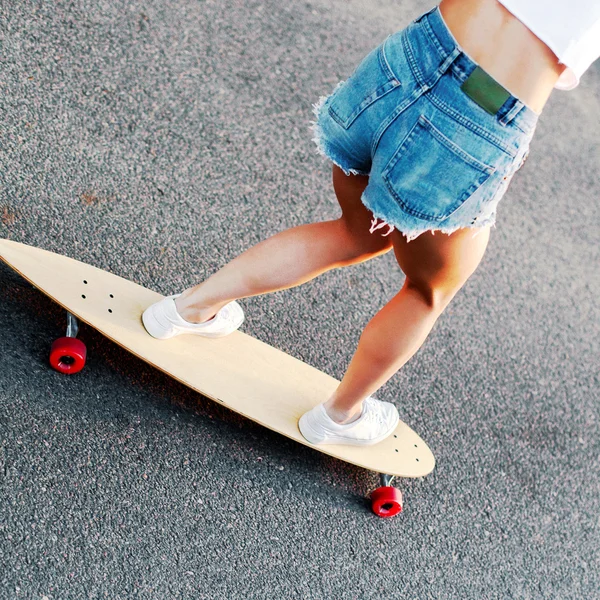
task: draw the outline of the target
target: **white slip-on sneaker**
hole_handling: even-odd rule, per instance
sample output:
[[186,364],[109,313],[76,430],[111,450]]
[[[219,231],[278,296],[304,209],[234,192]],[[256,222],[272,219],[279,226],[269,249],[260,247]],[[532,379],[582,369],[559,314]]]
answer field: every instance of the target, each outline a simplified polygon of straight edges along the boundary
[[332,420],[321,403],[303,415],[299,421],[299,429],[304,438],[312,444],[345,444],[363,446],[373,445],[381,441],[393,433],[399,421],[398,409],[391,403],[377,400],[368,396],[363,402],[363,408],[360,418],[348,424],[341,425]]
[[178,314],[174,300],[181,294],[166,297],[146,309],[142,315],[142,323],[149,334],[158,339],[166,339],[182,334],[193,334],[211,338],[223,337],[238,329],[244,320],[244,314],[240,305],[234,301],[227,304],[210,320],[200,324],[193,324],[186,321]]

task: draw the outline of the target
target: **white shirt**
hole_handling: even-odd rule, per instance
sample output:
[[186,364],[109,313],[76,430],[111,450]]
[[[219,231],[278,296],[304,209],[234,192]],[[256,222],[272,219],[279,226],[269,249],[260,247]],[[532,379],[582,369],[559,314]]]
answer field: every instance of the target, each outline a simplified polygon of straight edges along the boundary
[[554,87],[563,90],[572,90],[579,84],[581,76],[600,55],[600,0],[497,0],[504,6],[553,51],[559,59],[559,64],[567,65]]

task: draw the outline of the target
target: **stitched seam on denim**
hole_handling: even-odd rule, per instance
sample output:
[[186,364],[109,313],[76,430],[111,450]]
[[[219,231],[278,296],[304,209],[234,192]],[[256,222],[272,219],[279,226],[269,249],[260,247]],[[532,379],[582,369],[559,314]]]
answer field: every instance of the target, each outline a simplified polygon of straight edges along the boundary
[[424,82],[416,60],[414,56],[408,35],[404,35],[402,38],[402,44],[410,67],[414,77],[418,85],[422,87]]
[[392,123],[409,107],[415,102],[425,93],[426,89],[423,88],[420,76],[415,75],[415,69],[417,69],[407,35],[401,35],[401,44],[411,70],[412,74],[416,81],[419,87],[412,93],[410,97],[396,108],[386,120],[384,120],[375,134],[371,146],[371,157],[373,158],[380,142],[381,138]]
[[382,172],[382,177],[387,177],[388,173],[393,169],[400,158],[400,151],[416,136],[419,125],[419,122],[417,121],[411,130],[398,146],[395,151],[391,158],[383,169]]
[[440,43],[438,38],[434,31],[429,22],[429,18],[425,18],[421,23],[425,30],[432,43],[433,43],[441,58],[441,59],[445,59],[448,54],[444,48]]
[[513,105],[503,116],[497,119],[503,124],[507,125],[513,122],[516,118],[519,113],[522,109],[524,105],[520,100],[516,99],[515,103]]
[[381,138],[387,130],[398,117],[424,94],[424,92],[421,88],[417,88],[410,97],[396,108],[380,126],[378,130],[376,131],[373,142],[371,146],[371,157],[373,158],[380,142]]
[[[418,84],[424,92],[432,88],[452,65],[456,59],[460,54],[460,50],[456,47],[453,52],[449,53],[444,52],[440,54],[441,61],[437,68],[433,71],[429,80],[425,80],[424,75],[420,70],[417,62],[413,53],[412,47],[408,36],[404,36],[403,39],[406,54],[412,71]],[[434,44],[436,46],[437,40]]]
[[[495,202],[497,196],[502,189],[503,184],[506,188],[504,191],[505,194],[511,181],[506,181],[513,176],[510,175],[505,177],[506,179],[499,177],[499,181],[490,199],[485,202],[484,206],[486,207],[490,204]],[[475,220],[480,216],[478,215]]]
[[[352,170],[360,174],[368,175],[369,174],[361,169],[354,169],[353,167],[341,165],[343,161],[339,159],[344,157],[345,151],[340,148],[326,137],[324,129],[320,121],[320,116],[317,116],[317,120],[314,123],[315,138],[314,139],[321,154],[331,161],[346,172]],[[322,103],[320,115],[325,108],[325,102]],[[351,158],[358,164],[360,161],[352,156]]]
[[[504,115],[505,119],[508,115],[510,115],[514,112],[510,119],[510,123],[514,123],[518,127],[516,120],[522,112],[527,110],[527,105],[516,97],[516,102],[508,113]],[[518,128],[522,130],[521,126]]]
[[[475,181],[468,188],[453,205],[454,207],[449,213],[439,216],[423,213],[410,207],[406,203],[399,195],[393,187],[389,179],[390,173],[400,159],[404,149],[409,142],[417,135],[419,126],[425,129],[427,128],[421,124],[421,116],[409,133],[403,140],[386,166],[382,171],[382,177],[386,184],[387,189],[397,201],[403,211],[418,218],[425,220],[443,221],[449,217],[461,207],[471,195],[491,177],[492,173],[481,170],[481,176]],[[457,155],[462,160],[464,160],[463,156]]]
[[[401,82],[395,75],[387,62],[383,49],[386,39],[380,46],[377,52],[377,58],[380,66],[385,74],[387,81],[379,86],[371,95],[377,94],[377,96],[360,109],[360,104],[350,115],[346,121],[343,121],[340,115],[338,115],[333,106],[329,105],[328,110],[332,118],[347,131],[354,121],[368,108],[375,102],[395,89],[401,86]],[[362,99],[361,104],[365,102],[366,98]]]
[[391,36],[388,36],[385,41],[381,44],[380,49],[378,56],[380,64],[390,81],[397,81],[400,85],[401,83],[400,81],[391,68],[387,59],[385,52],[385,45],[387,41]]
[[384,179],[389,192],[395,197],[403,211],[422,220],[433,221],[443,221],[447,219],[464,205],[464,204],[492,175],[482,172],[481,176],[475,181],[468,188],[453,205],[453,207],[449,212],[439,216],[423,213],[408,206],[393,188],[387,176]]
[[[401,85],[395,77],[393,80],[389,80],[381,85],[369,96],[365,97],[349,116],[347,121],[343,121],[340,115],[337,114],[332,103],[329,105],[328,110],[332,118],[341,126],[346,130],[348,130],[357,118],[374,103]],[[371,98],[374,94],[376,96],[366,103],[367,98]]]
[[520,127],[518,123],[514,122],[514,119],[511,123],[511,125],[512,125],[521,131],[524,135],[528,135],[530,132],[525,130],[521,127]]
[[513,120],[511,120],[510,125],[513,126],[523,133],[524,135],[528,135],[532,132],[529,130],[529,131],[520,126],[518,122],[513,118]]
[[429,89],[433,88],[438,82],[452,67],[456,59],[460,54],[460,50],[456,49],[453,52],[449,53],[440,65],[436,71],[436,75],[435,79],[429,87]]
[[327,108],[328,112],[332,118],[337,124],[345,129],[346,129],[346,126],[344,121],[342,121],[341,117],[339,117],[333,108],[330,103],[328,107]]
[[451,151],[458,155],[462,160],[477,170],[491,174],[495,172],[496,168],[480,161],[455,144],[433,125],[430,120],[423,115],[419,115],[419,121],[424,122],[423,127],[430,132],[432,136],[436,138],[439,142],[445,146]]
[[514,155],[508,146],[495,136],[491,135],[486,129],[467,119],[445,102],[433,94],[426,94],[425,97],[438,108],[456,120],[456,121],[496,146],[514,159],[516,152]]
[[526,135],[533,135],[539,121],[539,117],[531,122],[530,121],[531,110],[526,104],[524,109],[525,113],[522,118],[523,126],[521,127],[518,123],[514,123],[522,130],[525,130]]

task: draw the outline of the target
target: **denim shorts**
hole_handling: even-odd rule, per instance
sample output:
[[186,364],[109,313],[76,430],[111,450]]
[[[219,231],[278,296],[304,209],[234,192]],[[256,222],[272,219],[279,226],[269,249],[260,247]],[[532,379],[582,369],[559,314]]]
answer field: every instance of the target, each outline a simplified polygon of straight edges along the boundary
[[[371,232],[377,230],[386,235],[396,228],[410,241],[425,231],[440,231],[448,234],[461,228],[479,228],[495,224],[497,206],[515,173],[526,159],[539,115],[493,80],[491,84],[506,95],[506,99],[494,113],[463,90],[463,84],[476,69],[483,71],[460,47],[436,6],[387,39],[364,58],[349,79],[340,83],[330,96],[322,98],[313,108],[317,119],[313,124],[314,139],[320,152],[331,160],[347,174],[370,175],[361,200],[374,216]],[[492,78],[483,72],[488,83]]]

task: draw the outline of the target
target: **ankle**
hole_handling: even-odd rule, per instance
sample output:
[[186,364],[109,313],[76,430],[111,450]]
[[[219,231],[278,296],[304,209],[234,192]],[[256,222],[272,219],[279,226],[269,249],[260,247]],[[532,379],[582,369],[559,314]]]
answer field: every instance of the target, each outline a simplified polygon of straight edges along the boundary
[[177,312],[187,323],[196,324],[207,322],[215,316],[220,307],[200,307],[196,304],[190,304],[182,295],[174,300]]
[[327,414],[332,420],[338,424],[349,424],[357,420],[362,415],[362,402],[350,408],[341,408],[337,407],[330,401],[323,404]]

